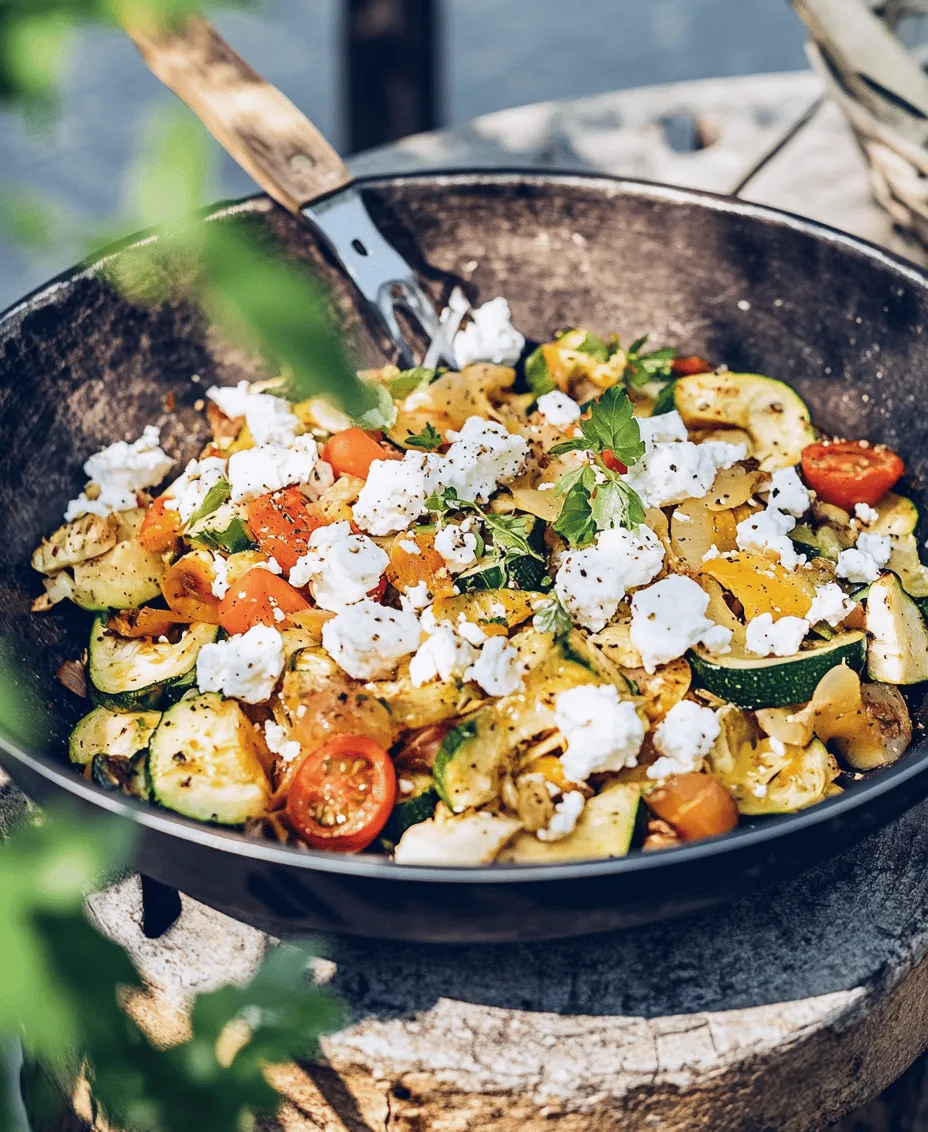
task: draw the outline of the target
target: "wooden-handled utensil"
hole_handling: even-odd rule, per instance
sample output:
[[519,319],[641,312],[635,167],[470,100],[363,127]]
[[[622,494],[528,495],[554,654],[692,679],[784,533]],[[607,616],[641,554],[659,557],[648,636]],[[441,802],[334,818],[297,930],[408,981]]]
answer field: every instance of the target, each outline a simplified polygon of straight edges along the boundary
[[371,219],[346,164],[318,130],[285,95],[262,78],[222,38],[208,21],[195,18],[179,29],[164,34],[135,24],[126,28],[152,72],[192,109],[215,138],[273,199],[316,227],[364,298],[378,310],[405,366],[416,364],[397,317],[397,307],[405,308],[418,322],[431,343],[427,356],[457,368],[451,345],[454,324],[443,325],[409,265],[385,239]]

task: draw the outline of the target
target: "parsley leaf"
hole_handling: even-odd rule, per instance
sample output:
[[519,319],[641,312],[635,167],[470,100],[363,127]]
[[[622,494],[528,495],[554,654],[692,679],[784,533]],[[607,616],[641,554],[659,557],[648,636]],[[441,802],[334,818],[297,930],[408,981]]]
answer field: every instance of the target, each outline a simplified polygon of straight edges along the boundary
[[637,388],[653,380],[669,380],[672,376],[672,363],[677,354],[676,349],[668,347],[648,353],[641,353],[647,341],[648,334],[633,342],[626,355],[625,381],[633,388]]
[[437,449],[443,442],[442,435],[434,427],[430,422],[427,422],[423,430],[417,434],[409,433],[406,438],[405,444],[409,447],[423,449],[429,451]]
[[597,528],[603,530],[620,526],[629,529],[635,529],[644,521],[645,513],[641,500],[635,491],[620,479],[610,479],[597,486],[590,502],[591,514]]
[[553,599],[539,606],[533,619],[533,626],[538,632],[551,633],[557,638],[565,637],[571,632],[573,627],[571,618],[566,608],[558,598]]
[[364,382],[365,387],[374,400],[373,406],[358,416],[352,418],[356,425],[365,429],[386,429],[392,426],[396,419],[398,410],[388,387],[372,382]]
[[493,536],[493,546],[502,556],[504,563],[515,557],[530,557],[543,561],[543,556],[530,540],[538,524],[534,516],[527,514],[499,515],[490,513],[483,516],[484,525]]
[[662,415],[676,410],[675,394],[676,382],[675,380],[668,383],[662,387],[655,400],[652,410],[651,416]]
[[556,497],[562,497],[567,494],[574,485],[579,483],[585,487],[588,493],[592,490],[596,483],[595,474],[592,467],[588,464],[584,465],[567,473],[558,480],[553,490]]
[[220,479],[208,491],[201,505],[190,517],[186,525],[187,529],[192,528],[196,523],[214,512],[223,504],[228,501],[231,495],[231,488],[228,480]]
[[577,480],[566,493],[560,514],[551,526],[559,534],[573,547],[582,547],[592,542],[596,536],[597,528],[592,513],[589,490],[582,481]]
[[536,398],[554,390],[557,386],[550,373],[541,347],[537,347],[527,358],[525,364],[525,375],[528,386]]
[[401,372],[390,381],[390,395],[396,399],[404,399],[417,389],[434,381],[439,375],[439,370],[419,366]]
[[584,332],[584,337],[578,345],[570,347],[575,351],[586,355],[599,363],[605,363],[610,357],[612,352],[608,344],[596,335],[589,332]]
[[619,386],[612,386],[603,393],[591,407],[590,416],[578,422],[582,435],[556,444],[550,451],[554,456],[576,450],[591,450],[598,453],[608,450],[612,452],[616,459],[628,467],[636,463],[644,452],[644,445],[640,438],[639,425],[633,414],[633,407],[624,389]]
[[456,489],[452,487],[447,487],[426,497],[425,504],[426,509],[443,517],[450,511],[471,509],[477,506],[467,501],[459,499]]

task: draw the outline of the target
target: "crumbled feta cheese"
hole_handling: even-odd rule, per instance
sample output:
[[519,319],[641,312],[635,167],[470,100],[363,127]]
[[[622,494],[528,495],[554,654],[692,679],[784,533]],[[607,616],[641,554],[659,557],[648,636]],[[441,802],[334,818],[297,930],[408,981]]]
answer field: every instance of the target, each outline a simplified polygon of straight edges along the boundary
[[376,460],[372,462],[368,478],[352,508],[354,519],[358,526],[374,535],[385,535],[404,530],[426,510],[425,500],[437,486],[435,468],[438,458],[419,452],[407,451],[402,460]]
[[858,538],[855,547],[840,551],[836,568],[836,575],[856,584],[869,584],[877,579],[881,570],[889,560],[892,549],[891,539],[887,536],[863,532]]
[[713,543],[707,551],[702,555],[701,562],[707,562],[721,557],[721,553],[717,545]]
[[449,625],[440,625],[428,637],[413,656],[410,662],[410,677],[414,686],[419,687],[437,678],[445,682],[463,676],[465,672],[478,659],[478,652],[474,647],[458,637]]
[[69,522],[85,514],[108,515],[112,513],[131,509],[137,506],[136,491],[159,484],[174,463],[159,446],[160,430],[153,426],[146,426],[140,438],[131,443],[119,440],[89,457],[83,466],[88,479],[100,489],[96,498],[90,499],[84,491],[68,504],[65,513],[65,520]]
[[598,686],[589,684],[568,689],[557,694],[554,709],[555,723],[568,745],[560,758],[566,777],[574,782],[585,782],[591,774],[637,766],[637,758],[646,729],[632,702],[621,700],[614,684]]
[[659,443],[680,442],[688,440],[688,431],[677,409],[667,413],[645,418],[637,418],[641,440],[649,447]]
[[601,531],[593,545],[583,550],[567,552],[563,557],[555,578],[555,591],[576,622],[593,631],[601,630],[615,613],[620,600],[632,589],[650,582],[661,569],[665,552],[664,547],[653,531],[641,524],[635,532],[619,528]]
[[207,390],[207,397],[214,402],[225,415],[231,418],[244,417],[249,430],[258,445],[274,443],[288,446],[293,440],[300,423],[284,398],[264,393],[250,393],[247,381],[240,381],[236,387],[212,387]]
[[397,547],[406,553],[413,556],[417,556],[421,555],[421,549],[415,541],[411,539],[402,539],[397,542]]
[[228,575],[227,559],[216,553],[213,557],[213,568],[214,576],[211,585],[211,591],[217,598],[222,599],[228,591],[230,587],[227,575]]
[[482,810],[448,817],[439,816],[410,826],[403,834],[394,851],[394,862],[404,865],[472,866],[491,863],[503,847],[522,826],[517,819],[500,816]]
[[478,684],[487,695],[498,696],[510,694],[518,690],[523,680],[523,668],[519,660],[518,652],[504,636],[492,636],[481,647],[479,656],[464,674],[464,679]]
[[647,777],[656,779],[675,774],[683,774],[697,770],[722,730],[717,715],[711,708],[701,706],[690,700],[682,700],[673,706],[655,730],[653,738],[654,745],[661,755],[647,770]]
[[425,580],[421,580],[413,586],[408,586],[400,593],[401,608],[417,612],[429,606],[434,598]]
[[213,691],[249,703],[261,703],[269,698],[283,669],[284,661],[283,639],[277,629],[259,623],[243,634],[203,646],[198,654],[196,669],[198,687],[201,692]]
[[301,745],[297,740],[289,738],[287,729],[270,719],[264,726],[265,742],[270,752],[278,756],[285,763],[293,762],[301,753]]
[[810,621],[793,616],[782,617],[775,621],[770,613],[764,613],[750,620],[747,624],[745,643],[747,650],[759,656],[791,656],[798,652],[801,644],[810,627]]
[[710,596],[691,579],[677,575],[671,575],[635,593],[631,603],[632,613],[630,639],[633,646],[640,653],[645,670],[652,674],[658,666],[684,655],[687,649],[701,643],[716,653],[728,652],[732,634],[730,630],[715,623],[705,616]]
[[806,512],[810,505],[810,494],[798,475],[795,466],[777,469],[773,474],[768,498],[770,507],[798,518]]
[[811,625],[824,622],[835,628],[856,608],[857,603],[850,599],[837,584],[832,582],[817,588],[806,618]]
[[458,615],[458,619],[454,628],[458,635],[464,640],[473,645],[478,646],[482,645],[487,639],[487,635],[481,627],[477,624],[468,620],[463,612]]
[[762,798],[766,796],[768,792],[768,785],[763,783],[758,783],[751,788],[751,793],[758,798]]
[[537,831],[536,835],[539,840],[551,842],[562,840],[567,837],[573,832],[584,809],[586,800],[584,794],[580,791],[568,791],[563,797],[561,801],[555,805],[555,811],[547,826]]
[[792,570],[806,561],[805,556],[798,554],[788,534],[796,525],[795,518],[769,505],[765,510],[752,514],[738,524],[736,528],[736,542],[740,550],[757,554],[765,557],[776,556],[785,569]]
[[646,448],[640,460],[622,477],[638,494],[646,507],[661,507],[682,502],[689,498],[703,498],[710,490],[719,470],[728,468],[746,455],[746,446],[711,440],[698,445],[687,440],[685,427],[676,412],[638,421]]
[[476,562],[477,536],[468,531],[465,525],[447,524],[437,534],[434,541],[435,549],[443,558],[451,573],[459,573]]
[[523,470],[528,453],[528,443],[523,437],[510,433],[502,424],[472,415],[459,431],[448,430],[446,435],[452,442],[444,457],[435,457],[435,465],[443,487],[453,487],[459,498],[472,502],[486,502],[501,482],[516,476]]
[[394,610],[366,599],[343,608],[322,626],[322,643],[326,650],[345,672],[357,679],[369,680],[389,677],[393,674],[400,659],[416,651],[420,643],[421,631],[418,619],[413,612]]
[[506,298],[497,297],[470,311],[470,322],[457,332],[453,340],[453,349],[459,368],[478,362],[486,362],[512,366],[518,361],[525,344],[525,337],[512,326],[510,308]]
[[265,563],[260,563],[261,566],[273,574],[278,575],[282,575],[283,569],[281,565],[273,555],[270,555]]
[[544,417],[548,423],[557,427],[565,427],[577,421],[582,415],[581,405],[560,390],[553,390],[538,398],[536,405],[537,409]]
[[875,522],[879,519],[879,511],[875,508],[865,503],[861,502],[854,505],[854,515],[861,523],[868,524]]
[[352,534],[349,522],[341,521],[317,528],[309,537],[306,554],[302,555],[290,571],[289,579],[292,586],[300,587],[309,584],[317,605],[326,610],[336,612],[365,598],[378,583],[389,561],[387,553],[365,535]]
[[309,435],[298,436],[289,446],[271,443],[234,453],[228,461],[228,476],[231,488],[231,497],[234,502],[248,501],[260,495],[279,490],[290,485],[309,482],[318,459],[318,449],[315,440]]
[[203,504],[210,490],[218,483],[226,478],[227,464],[225,459],[217,457],[208,457],[201,460],[190,460],[183,473],[166,490],[165,509],[177,511],[182,522],[186,523]]

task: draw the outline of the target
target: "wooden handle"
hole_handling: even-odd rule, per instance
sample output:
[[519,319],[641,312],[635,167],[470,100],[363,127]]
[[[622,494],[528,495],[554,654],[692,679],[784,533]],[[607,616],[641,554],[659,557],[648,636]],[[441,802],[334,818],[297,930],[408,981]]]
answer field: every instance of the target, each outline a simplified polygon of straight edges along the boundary
[[193,19],[179,30],[164,33],[136,24],[126,28],[151,71],[192,109],[223,147],[273,199],[294,213],[305,205],[348,184],[354,179],[342,160],[318,130],[284,94],[261,77],[222,38],[207,20]]

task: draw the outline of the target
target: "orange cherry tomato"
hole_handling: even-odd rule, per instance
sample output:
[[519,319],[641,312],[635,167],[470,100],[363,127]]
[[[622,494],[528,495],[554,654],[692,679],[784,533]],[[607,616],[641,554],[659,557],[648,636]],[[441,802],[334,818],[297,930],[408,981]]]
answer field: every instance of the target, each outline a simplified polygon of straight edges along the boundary
[[686,376],[704,373],[712,372],[714,368],[705,358],[697,355],[681,356],[672,360],[671,369],[674,376]]
[[212,591],[215,575],[212,556],[208,551],[193,551],[183,556],[171,565],[161,579],[162,593],[172,612],[185,619],[213,624],[219,623],[220,600]]
[[371,844],[386,824],[395,802],[397,787],[394,766],[386,750],[371,739],[357,735],[339,735],[328,740],[307,755],[295,776],[287,800],[287,816],[300,837],[311,847],[356,853]]
[[166,507],[168,497],[163,495],[156,498],[147,509],[136,538],[145,549],[155,553],[161,553],[171,548],[180,536],[180,517],[177,511]]
[[611,450],[604,450],[601,455],[602,460],[606,467],[615,472],[623,474],[628,470],[626,465],[617,459]]
[[270,557],[275,558],[287,574],[295,566],[299,558],[306,553],[310,536],[318,527],[325,525],[324,520],[314,514],[299,488],[294,486],[280,491],[262,495],[248,504],[248,524],[261,549]]
[[165,610],[148,607],[143,607],[138,609],[122,610],[109,619],[106,628],[120,636],[129,638],[146,637],[159,637],[167,634],[179,625],[188,624],[194,619],[171,610]]
[[310,604],[297,590],[282,578],[261,567],[254,567],[231,586],[219,605],[218,622],[231,635],[243,634],[258,623],[279,628],[286,621],[286,615],[310,609]]
[[363,479],[369,477],[371,462],[400,457],[382,446],[366,432],[357,426],[334,434],[322,448],[322,459],[331,465],[336,475],[351,475]]
[[736,828],[738,824],[737,808],[729,792],[709,773],[691,772],[667,778],[666,782],[645,794],[645,801],[653,812],[673,827],[683,840],[694,840],[719,835]]
[[899,456],[884,446],[872,445],[865,441],[834,441],[814,444],[803,449],[801,456],[802,471],[806,481],[823,501],[850,511],[857,502],[874,506],[892,489],[905,470],[903,462]]

